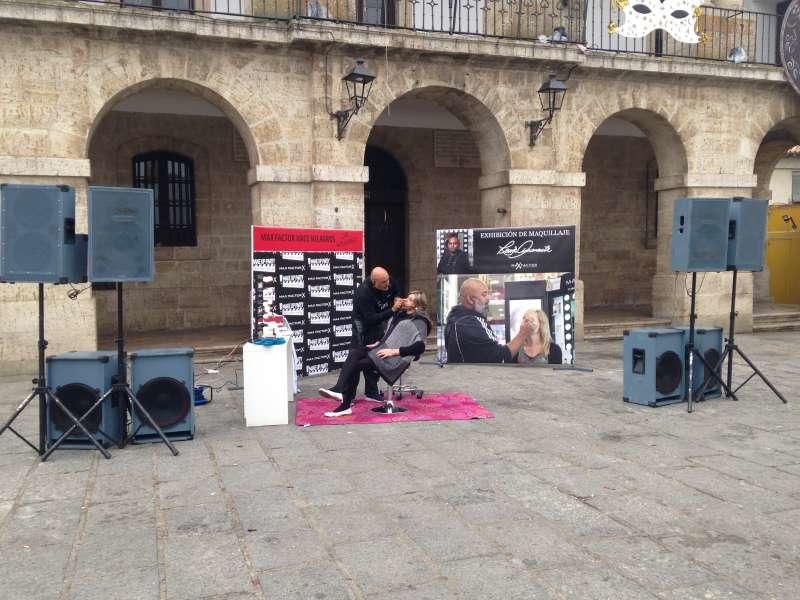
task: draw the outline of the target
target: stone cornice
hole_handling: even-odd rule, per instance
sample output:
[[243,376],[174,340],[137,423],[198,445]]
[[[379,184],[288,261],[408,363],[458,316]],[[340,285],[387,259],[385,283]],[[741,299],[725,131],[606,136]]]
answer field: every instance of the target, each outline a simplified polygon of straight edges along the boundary
[[347,166],[314,164],[310,169],[302,167],[259,165],[249,170],[247,178],[249,186],[259,182],[286,183],[295,183],[306,184],[314,182],[330,182],[363,183],[367,182],[369,178],[368,166]]
[[549,70],[563,63],[577,63],[586,70],[634,74],[654,74],[660,76],[718,78],[734,81],[747,80],[787,84],[783,70],[775,65],[738,64],[673,57],[654,58],[645,55],[593,50],[585,54],[572,45],[545,44],[532,41],[430,32],[383,28],[305,19],[280,20],[215,18],[211,15],[192,15],[147,9],[111,7],[86,3],[69,3],[53,0],[49,3],[17,1],[0,1],[0,20],[61,24],[132,31],[170,33],[275,45],[307,47],[311,45],[353,47],[400,50],[407,53],[438,53],[444,55],[460,55],[472,61],[488,61],[495,63],[544,62]]
[[535,170],[514,169],[506,170],[479,177],[479,189],[483,190],[514,185],[558,187],[584,187],[586,182],[585,172],[562,172],[550,170]]
[[20,157],[0,156],[0,176],[60,177],[90,177],[91,168],[89,159],[77,159],[42,157]]
[[695,173],[686,173],[684,174],[662,177],[655,180],[653,188],[657,191],[664,191],[673,189],[688,188],[744,188],[744,189],[756,187],[757,183],[757,176],[753,174],[717,174]]

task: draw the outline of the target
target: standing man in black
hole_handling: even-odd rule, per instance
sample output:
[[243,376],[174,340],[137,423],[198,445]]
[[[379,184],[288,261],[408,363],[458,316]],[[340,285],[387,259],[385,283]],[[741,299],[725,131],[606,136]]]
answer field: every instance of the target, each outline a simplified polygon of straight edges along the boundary
[[[393,315],[403,307],[403,299],[399,297],[399,289],[384,267],[375,267],[371,272],[369,277],[362,282],[355,292],[354,303],[352,348],[362,348],[367,345],[380,341],[384,334],[386,324]],[[367,399],[379,402],[378,380],[380,376],[375,372],[364,373],[364,394]],[[341,394],[340,382],[339,381],[329,390],[337,394]]]

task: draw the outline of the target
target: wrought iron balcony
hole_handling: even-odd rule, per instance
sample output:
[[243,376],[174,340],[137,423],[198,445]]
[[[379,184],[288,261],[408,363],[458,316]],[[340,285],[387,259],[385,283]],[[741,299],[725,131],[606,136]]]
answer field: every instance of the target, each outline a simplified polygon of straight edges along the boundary
[[701,6],[696,28],[703,41],[698,44],[680,43],[666,32],[657,30],[639,38],[627,38],[611,32],[610,25],[624,22],[622,11],[614,0],[115,0],[96,0],[97,4],[114,5],[132,9],[144,8],[181,13],[192,13],[226,19],[317,20],[389,28],[495,38],[510,38],[551,44],[570,43],[582,44],[589,52],[629,53],[763,64],[779,64],[778,40],[780,31],[780,18],[775,14]]

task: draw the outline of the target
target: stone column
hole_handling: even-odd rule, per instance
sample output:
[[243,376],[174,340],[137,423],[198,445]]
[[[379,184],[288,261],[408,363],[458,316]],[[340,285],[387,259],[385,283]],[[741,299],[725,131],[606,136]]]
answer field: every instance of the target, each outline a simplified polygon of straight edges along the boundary
[[313,189],[314,222],[316,227],[338,229],[364,229],[364,185],[369,179],[369,170],[367,166],[314,165],[312,169]]
[[248,172],[248,183],[251,189],[252,225],[296,227],[312,227],[314,223],[313,199],[311,187],[311,173],[309,167],[274,167],[266,165],[258,165]]
[[[38,287],[36,283],[0,283],[0,374],[35,373],[38,353]],[[69,285],[45,284],[45,337],[49,343],[46,354],[50,355],[72,350],[93,351],[97,349],[97,317],[96,300],[88,289],[73,300],[68,299]],[[0,157],[0,183],[51,185],[69,185],[76,190],[76,232],[85,234],[88,230],[86,193],[90,170],[90,160],[40,157]],[[89,284],[76,284],[75,288],[84,288]]]
[[581,191],[585,184],[585,174],[581,172],[561,172],[549,170],[527,170],[515,169],[498,172],[480,177],[482,227],[541,227],[553,225],[576,225],[576,253],[575,257],[576,295],[575,336],[578,341],[583,341],[583,284],[578,273],[581,225],[580,220]]
[[[691,274],[674,273],[671,266],[671,240],[674,206],[675,199],[686,197],[729,198],[735,196],[749,196],[755,183],[755,175],[686,173],[681,175],[662,177],[656,180],[655,188],[659,195],[657,258],[656,273],[654,277],[652,303],[654,316],[669,317],[675,325],[686,325],[689,320],[690,300],[686,292],[691,284]],[[698,325],[727,327],[729,323],[732,272],[716,273],[697,273],[698,291],[695,309]],[[736,306],[738,316],[736,323],[736,331],[752,331],[753,293],[753,273],[741,271],[738,275]]]
[[364,229],[364,206],[363,185],[368,179],[368,167],[362,166],[313,165],[309,168],[303,167],[273,167],[260,165],[248,172],[248,182],[251,187],[253,225],[293,227]]

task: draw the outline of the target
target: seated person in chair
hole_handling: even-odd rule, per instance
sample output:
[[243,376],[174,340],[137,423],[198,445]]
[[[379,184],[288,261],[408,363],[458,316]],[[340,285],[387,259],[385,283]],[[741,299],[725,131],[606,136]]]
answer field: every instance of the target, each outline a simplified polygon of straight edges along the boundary
[[393,384],[414,359],[420,356],[425,350],[425,340],[431,329],[431,321],[424,312],[427,305],[425,294],[414,290],[402,303],[402,307],[391,320],[383,337],[379,342],[358,348],[352,348],[340,372],[336,387],[341,393],[329,389],[321,388],[318,392],[323,396],[341,401],[335,410],[324,413],[326,417],[337,417],[351,414],[353,402],[361,373],[377,370],[388,383]]
[[521,347],[515,358],[515,362],[522,364],[562,364],[562,352],[559,346],[553,341],[551,336],[548,317],[544,311],[535,309],[525,311],[522,321],[528,325],[530,331],[524,339]]

